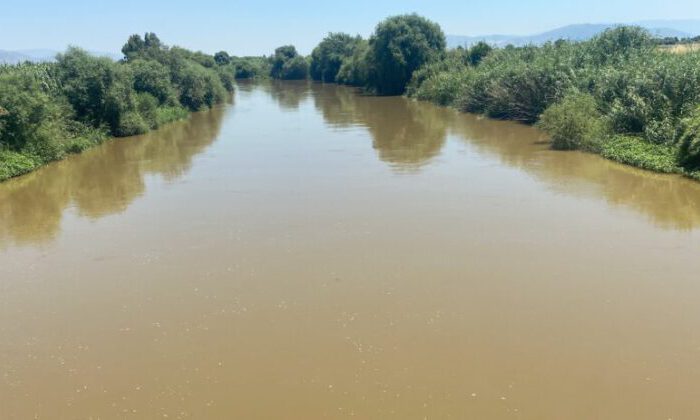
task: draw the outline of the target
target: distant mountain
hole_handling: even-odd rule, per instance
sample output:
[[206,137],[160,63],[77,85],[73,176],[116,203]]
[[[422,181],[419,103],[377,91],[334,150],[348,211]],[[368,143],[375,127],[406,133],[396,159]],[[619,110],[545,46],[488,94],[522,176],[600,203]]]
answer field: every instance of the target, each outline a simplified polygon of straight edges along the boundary
[[[55,60],[55,58],[59,52],[54,50],[46,49],[30,49],[26,50],[20,50],[14,51],[0,50],[0,64],[17,64],[25,61],[38,62],[50,62]],[[107,57],[115,61],[121,59],[123,55],[113,53],[97,51],[88,51],[92,56]]]
[[700,20],[646,20],[644,21],[637,22],[638,25],[649,28],[650,27],[661,27],[670,28],[686,33],[690,34],[693,36],[700,36]]
[[[520,46],[531,44],[538,45],[551,41],[562,39],[574,41],[583,41],[591,38],[607,29],[622,25],[623,24],[573,24],[538,34],[525,36],[509,35],[460,36],[454,35],[447,35],[447,41],[448,47],[453,48],[460,46],[470,46],[478,42],[483,41],[492,45],[502,47],[509,44]],[[630,23],[625,25],[636,25],[641,26],[650,31],[656,37],[688,37],[700,35],[700,21],[688,20],[670,21],[646,21]]]
[[0,50],[0,64],[14,64],[28,60],[31,60],[31,57],[15,51],[10,51]]

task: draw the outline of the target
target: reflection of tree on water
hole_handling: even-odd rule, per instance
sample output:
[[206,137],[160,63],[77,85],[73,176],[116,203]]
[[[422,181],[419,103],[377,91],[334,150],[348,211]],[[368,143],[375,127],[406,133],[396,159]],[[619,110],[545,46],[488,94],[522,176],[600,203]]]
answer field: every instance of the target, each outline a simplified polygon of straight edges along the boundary
[[625,206],[648,216],[658,225],[665,228],[688,229],[700,227],[700,184],[673,176],[660,175],[624,166],[582,152],[559,152],[551,151],[542,132],[533,127],[511,122],[498,121],[435,107],[429,104],[409,101],[402,98],[379,98],[360,95],[356,90],[336,85],[311,84],[316,107],[330,126],[337,128],[363,126],[368,128],[373,139],[373,144],[382,160],[402,169],[418,168],[438,154],[448,132],[462,139],[479,153],[495,156],[504,164],[532,175],[545,184],[564,193],[604,197],[609,204]]
[[94,218],[124,211],[145,189],[144,177],[149,174],[158,174],[168,181],[176,180],[190,169],[193,157],[200,153],[215,140],[218,135],[223,117],[224,108],[217,108],[210,111],[193,114],[189,120],[172,124],[142,136],[113,140],[86,153],[48,166],[38,171],[0,185],[0,243],[10,239],[20,242],[48,240],[56,234],[60,227],[60,221],[64,210],[73,202],[81,214]]
[[549,150],[543,134],[534,128],[511,122],[495,121],[466,114],[455,114],[450,130],[480,153],[498,157],[503,164],[520,169],[534,176],[549,187],[563,193],[592,196],[603,196],[608,203],[627,207],[646,215],[660,227],[678,229],[691,229],[700,226],[700,184],[674,176],[661,175],[621,165],[596,156],[578,152],[562,152]]
[[355,91],[344,87],[313,84],[312,91],[316,106],[321,111],[328,125],[340,128],[354,126],[365,126],[369,131],[373,140],[373,145],[381,160],[400,170],[414,170],[423,166],[439,153],[444,144],[452,112],[446,109],[412,101],[402,97],[371,97],[358,95]]
[[278,103],[281,109],[287,111],[293,111],[297,110],[302,102],[308,98],[310,91],[310,83],[307,81],[285,81],[273,80],[261,82],[257,85]]

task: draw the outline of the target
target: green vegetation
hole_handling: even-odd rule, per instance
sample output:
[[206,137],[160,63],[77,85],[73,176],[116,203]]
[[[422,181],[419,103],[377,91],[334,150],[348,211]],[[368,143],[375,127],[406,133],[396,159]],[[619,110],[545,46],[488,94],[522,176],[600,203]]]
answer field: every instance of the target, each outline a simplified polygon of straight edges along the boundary
[[415,72],[407,90],[409,96],[457,108],[465,112],[480,113],[493,118],[513,120],[529,124],[536,123],[550,135],[553,149],[580,149],[600,154],[613,160],[655,171],[681,173],[696,177],[700,162],[700,111],[700,51],[674,54],[657,47],[658,42],[642,29],[634,27],[620,27],[609,30],[587,42],[559,41],[541,46],[513,47],[490,49],[478,44],[468,50],[460,49],[451,51]]
[[360,36],[353,37],[347,34],[339,33],[331,33],[314,49],[311,56],[310,71],[310,75],[313,80],[331,83],[336,82],[341,67],[344,61],[352,57],[356,50],[364,42]]
[[379,94],[388,95],[403,94],[414,72],[427,63],[438,60],[443,55],[446,43],[444,34],[438,25],[416,14],[391,17],[379,24],[369,42],[369,51],[367,58],[371,64],[369,83]]
[[270,61],[265,57],[231,57],[231,64],[235,69],[235,79],[256,79],[269,77],[270,71]]
[[674,172],[700,178],[700,51],[690,49],[680,55],[660,46],[690,43],[697,40],[654,39],[647,31],[636,27],[616,27],[586,42],[559,41],[539,46],[493,48],[485,43],[447,51],[443,32],[437,24],[415,14],[389,17],[378,25],[368,40],[342,33],[329,33],[308,57],[301,56],[293,45],[279,46],[271,57],[233,57],[223,50],[213,55],[164,45],[155,34],[132,35],[122,49],[125,59],[117,63],[105,58],[96,58],[75,47],[58,56],[57,63],[0,67],[0,180],[23,173],[47,162],[84,149],[108,137],[139,134],[225,100],[227,91],[234,90],[235,79],[268,77],[285,80],[311,79],[357,86],[378,95],[406,95],[464,111],[537,125],[550,134],[552,148],[569,150],[578,149],[600,154],[613,160],[661,172]]
[[599,148],[601,139],[605,132],[605,125],[596,107],[595,99],[591,95],[585,94],[574,94],[566,96],[562,101],[554,104],[544,111],[538,125],[551,135],[551,144],[554,149],[565,150],[573,150],[578,149],[594,151]]
[[23,174],[51,161],[60,159],[71,153],[78,153],[104,140],[109,136],[126,136],[144,133],[169,122],[187,117],[189,111],[205,109],[223,101],[234,86],[234,80],[238,71],[233,59],[225,53],[219,53],[215,56],[164,45],[154,33],[147,33],[144,38],[138,35],[132,35],[122,49],[125,59],[119,62],[92,56],[80,49],[72,47],[58,56],[55,63],[25,64],[0,67],[0,180]]
[[288,45],[277,48],[271,59],[270,75],[272,78],[284,80],[302,80],[308,78],[309,69],[309,65],[305,57],[300,56],[294,46]]
[[414,73],[422,67],[441,60],[445,55],[445,36],[438,25],[415,14],[390,17],[380,23],[368,41],[345,34],[331,33],[314,49],[311,58],[311,75],[314,80],[339,83],[362,87],[379,95],[396,95],[404,93]]

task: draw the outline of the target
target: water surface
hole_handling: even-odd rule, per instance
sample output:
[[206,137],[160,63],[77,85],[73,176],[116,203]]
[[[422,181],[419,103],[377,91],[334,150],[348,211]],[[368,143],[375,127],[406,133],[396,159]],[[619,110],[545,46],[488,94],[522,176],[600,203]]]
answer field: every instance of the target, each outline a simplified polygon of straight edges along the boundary
[[344,87],[302,83],[240,84],[234,102],[144,136],[116,140],[0,186],[0,418],[291,418],[334,418],[693,419],[700,415],[700,184],[676,177],[646,173],[582,153],[549,151],[541,133],[531,127],[482,119],[402,98],[368,97]]

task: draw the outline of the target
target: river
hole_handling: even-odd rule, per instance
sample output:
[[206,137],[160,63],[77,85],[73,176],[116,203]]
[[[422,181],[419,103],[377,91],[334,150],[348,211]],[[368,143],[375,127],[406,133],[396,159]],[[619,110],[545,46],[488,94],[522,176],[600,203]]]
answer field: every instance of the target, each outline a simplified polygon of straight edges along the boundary
[[170,418],[213,419],[247,418],[554,419],[700,419],[700,183],[625,167],[582,152],[552,152],[536,128],[476,117],[398,97],[370,97],[341,86],[288,82],[284,83],[240,83],[232,102],[143,136],[119,139],[0,185],[0,419]]

